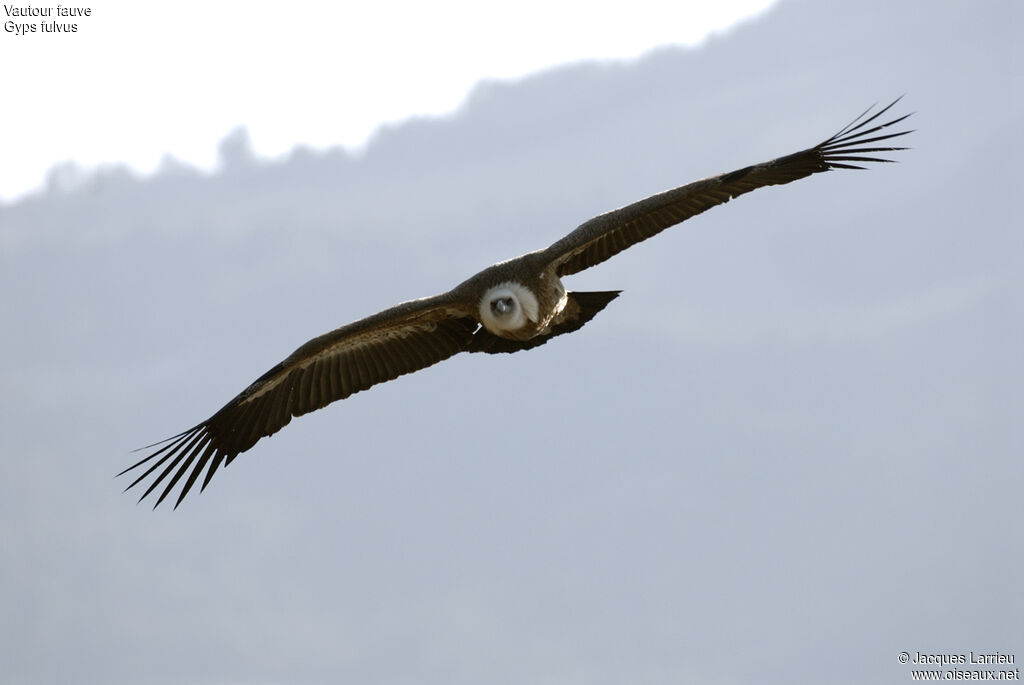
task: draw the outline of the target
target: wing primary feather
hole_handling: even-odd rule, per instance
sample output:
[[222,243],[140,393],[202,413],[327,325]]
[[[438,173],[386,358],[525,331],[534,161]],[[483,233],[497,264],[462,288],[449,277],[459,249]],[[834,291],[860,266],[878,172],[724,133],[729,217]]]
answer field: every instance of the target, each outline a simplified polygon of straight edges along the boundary
[[184,474],[194,462],[196,457],[204,447],[204,443],[201,440],[187,451],[183,451],[175,461],[171,463],[161,475],[160,479],[164,478],[174,468],[176,463],[180,462],[180,466],[166,486],[157,500],[153,507],[154,509],[164,500]]
[[[824,148],[831,146],[842,145],[855,140],[859,143],[863,143],[872,142],[894,138],[909,134],[913,130],[885,134],[887,135],[868,138],[864,137],[899,123],[911,115],[908,114],[904,116],[866,130],[858,130],[862,127],[855,128],[841,135],[838,134],[824,141],[819,147]],[[864,121],[864,126],[868,123]]]
[[[152,448],[175,440],[192,432],[202,425],[195,426],[180,433],[148,445],[131,450],[131,453],[134,453]],[[153,454],[151,454],[118,473],[115,477],[120,476],[134,469],[150,460],[158,454],[167,449],[166,447]]]
[[[873,104],[833,136],[833,140],[869,124],[876,119],[883,115],[894,106],[903,99],[904,95],[900,95],[890,103],[870,117],[865,120],[860,121],[877,106],[877,102]],[[911,113],[889,123],[891,124],[899,122],[911,115]]]
[[[908,130],[899,132],[887,133],[886,135],[863,138],[863,134],[855,134],[839,139],[830,139],[821,145],[821,149],[826,150],[851,144],[861,145],[891,139],[912,133],[915,130]],[[906,148],[881,148],[884,149],[908,149]]]
[[128,468],[117,475],[122,475],[154,459],[154,463],[125,488],[126,491],[134,486],[153,472],[169,459],[196,435],[201,432],[204,426],[200,425],[173,438],[174,442],[169,444]]
[[861,170],[865,170],[868,168],[862,166],[849,164],[837,163],[833,163],[829,165],[833,168],[840,169]]
[[168,475],[195,444],[204,438],[204,431],[198,431],[190,440],[186,441],[184,439],[171,451],[151,467],[149,471],[134,482],[128,487],[131,487],[140,480],[154,470],[162,466],[170,458],[170,463],[166,465],[138,500],[140,502],[154,490]]
[[[831,137],[834,139],[844,135],[855,128],[863,118],[877,106],[877,102],[875,102],[857,116],[835,134]],[[897,100],[890,104],[890,107],[901,99],[904,96],[900,96]]]
[[223,454],[224,453],[216,452],[210,461],[210,463],[207,472],[200,489],[200,493],[204,491],[215,473],[219,468],[225,458]]
[[215,450],[215,448],[211,443],[207,443],[203,452],[196,462],[175,503],[174,508],[176,510],[184,498],[190,490]]
[[893,160],[871,157],[852,155],[839,155],[835,156],[829,156],[829,162],[838,161],[859,161],[866,162],[889,163],[895,163],[895,161]]
[[902,147],[878,147],[856,148],[848,148],[844,147],[837,150],[847,154],[854,153],[868,153],[892,151],[906,150],[908,148]]

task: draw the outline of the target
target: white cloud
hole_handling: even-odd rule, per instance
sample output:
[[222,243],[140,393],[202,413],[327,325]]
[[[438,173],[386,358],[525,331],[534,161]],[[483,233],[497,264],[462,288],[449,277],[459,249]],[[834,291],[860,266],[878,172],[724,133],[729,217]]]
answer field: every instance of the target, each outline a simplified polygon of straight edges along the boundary
[[50,166],[69,159],[87,166],[120,161],[140,171],[154,171],[166,153],[207,169],[215,164],[217,142],[236,125],[248,126],[256,153],[271,157],[289,151],[295,144],[360,146],[380,124],[417,115],[452,111],[480,78],[514,78],[556,64],[585,59],[633,57],[662,44],[693,44],[772,4],[772,0],[723,0],[717,3],[638,0],[630,3],[554,2],[531,0],[497,5],[449,0],[418,4],[404,0],[362,4],[315,2],[170,2],[141,4],[117,0],[92,1],[90,17],[13,18],[19,23],[75,22],[74,34],[0,32],[0,64],[15,66],[4,69],[4,163],[0,170],[0,199],[10,199],[41,184]]

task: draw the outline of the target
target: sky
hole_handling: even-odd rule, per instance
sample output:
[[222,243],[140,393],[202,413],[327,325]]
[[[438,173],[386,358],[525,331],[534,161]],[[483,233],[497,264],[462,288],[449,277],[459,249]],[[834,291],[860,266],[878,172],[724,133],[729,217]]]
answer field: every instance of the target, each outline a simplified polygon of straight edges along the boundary
[[[1017,88],[1024,9],[1020,0],[863,0],[856,7],[818,0],[783,0],[759,17],[694,49],[666,48],[626,62],[584,63],[478,89],[449,117],[390,126],[356,156],[333,151],[255,164],[239,153],[214,175],[173,168],[141,181],[108,169],[0,209],[0,685],[270,684],[509,685],[908,683],[915,669],[900,654],[1008,654],[1024,660],[1024,498],[1024,357],[1024,237],[1018,216],[1024,92]],[[495,261],[545,246],[599,213],[701,177],[771,159],[821,141],[869,106],[906,93],[890,115],[909,114],[907,147],[863,172],[841,170],[757,191],[702,214],[565,281],[571,291],[621,290],[623,294],[578,332],[511,356],[464,354],[298,418],[217,473],[206,491],[153,511],[116,473],[143,456],[131,451],[199,423],[307,339],[405,300],[440,292]],[[237,125],[247,125],[259,147],[258,111],[245,105],[218,120],[213,86],[173,90],[167,66],[149,79],[95,70],[84,50],[63,62],[66,111],[48,131],[79,125],[99,103],[118,135],[131,133],[138,100],[157,115],[210,124],[206,155]],[[258,61],[251,35],[218,19],[222,54],[207,57],[228,103],[254,91],[230,66]],[[7,123],[33,101],[14,108],[4,92],[2,168],[13,144],[40,145],[51,139]],[[117,135],[71,132],[75,144],[98,141],[118,160]],[[276,117],[306,127],[307,99]],[[175,125],[146,128],[162,155]],[[156,54],[193,50],[184,38]],[[121,57],[125,71],[155,62]]]
[[[533,0],[499,4],[444,0],[428,3],[397,1],[366,3],[298,2],[185,2],[139,3],[105,0],[89,2],[89,17],[57,17],[57,3],[5,3],[0,54],[7,105],[0,117],[5,134],[4,160],[0,170],[0,200],[11,200],[40,186],[52,165],[70,160],[86,167],[121,162],[140,172],[154,172],[166,154],[206,170],[216,165],[216,145],[234,126],[247,125],[256,154],[275,158],[298,145],[359,147],[384,123],[453,111],[480,79],[512,79],[555,65],[582,60],[636,57],[661,44],[693,44],[771,6],[771,0],[720,0],[714,3],[641,0],[628,3]],[[75,33],[44,33],[41,24],[54,21],[77,24]],[[14,8],[51,8],[52,17],[14,17]],[[22,24],[36,24],[36,31],[21,32]]]

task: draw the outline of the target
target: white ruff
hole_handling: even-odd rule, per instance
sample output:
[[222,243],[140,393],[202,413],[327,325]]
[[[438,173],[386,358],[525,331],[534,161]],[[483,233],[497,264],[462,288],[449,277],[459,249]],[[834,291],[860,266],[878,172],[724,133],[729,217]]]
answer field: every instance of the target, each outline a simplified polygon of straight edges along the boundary
[[[487,290],[478,305],[478,311],[482,322],[485,328],[492,333],[499,334],[504,331],[511,331],[516,330],[526,325],[527,321],[538,322],[539,306],[536,296],[526,287],[516,282],[504,282]],[[499,319],[491,310],[491,302],[496,298],[510,297],[515,303],[514,310]]]

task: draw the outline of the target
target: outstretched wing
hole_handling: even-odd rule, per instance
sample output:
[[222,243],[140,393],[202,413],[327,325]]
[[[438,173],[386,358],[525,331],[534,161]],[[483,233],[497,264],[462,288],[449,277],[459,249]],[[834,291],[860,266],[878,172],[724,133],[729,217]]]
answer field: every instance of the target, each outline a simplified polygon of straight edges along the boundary
[[151,475],[155,476],[139,501],[167,481],[154,507],[164,500],[181,478],[187,477],[175,504],[176,508],[208,465],[201,489],[205,488],[219,467],[287,425],[292,418],[308,413],[374,385],[429,366],[460,352],[469,344],[478,325],[471,305],[446,294],[407,302],[310,340],[250,385],[208,419],[186,431],[150,447],[165,445],[119,474],[123,474],[148,464],[148,468],[125,489],[130,489]]
[[738,196],[764,186],[784,184],[832,169],[863,169],[856,163],[893,161],[871,155],[906,149],[901,147],[878,146],[881,142],[905,135],[912,131],[886,132],[882,131],[905,120],[909,114],[881,123],[875,122],[898,102],[899,98],[872,115],[870,108],[833,136],[814,147],[766,162],[705,179],[661,193],[591,219],[546,249],[559,277],[576,273],[604,261],[633,245],[649,238],[674,225]]

